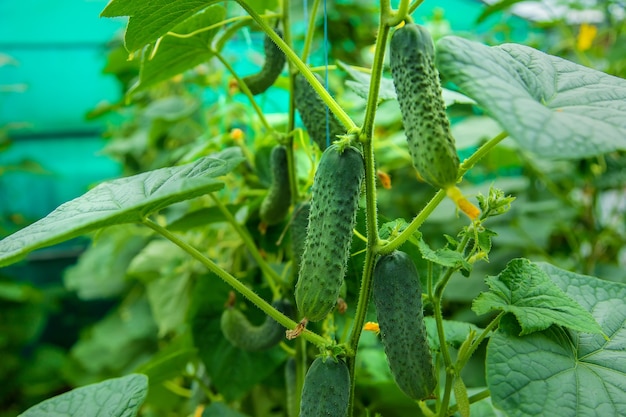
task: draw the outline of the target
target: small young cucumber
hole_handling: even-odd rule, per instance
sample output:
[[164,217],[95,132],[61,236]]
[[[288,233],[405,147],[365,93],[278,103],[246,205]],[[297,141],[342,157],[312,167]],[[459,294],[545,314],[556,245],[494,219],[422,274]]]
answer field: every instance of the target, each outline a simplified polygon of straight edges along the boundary
[[310,211],[310,203],[308,202],[298,204],[294,209],[290,226],[292,257],[292,268],[296,277],[300,268],[301,260],[304,250]]
[[280,223],[287,216],[291,203],[291,193],[289,181],[289,175],[287,159],[287,149],[281,145],[277,145],[272,150],[270,160],[271,176],[272,176],[270,188],[261,205],[260,210],[260,219],[267,225],[274,225]]
[[[276,80],[280,75],[285,65],[286,59],[285,55],[271,39],[266,34],[264,40],[265,61],[260,71],[257,73],[244,77],[243,80],[253,95],[257,95],[266,91],[269,87],[273,85]],[[279,29],[275,29],[275,30],[279,37],[283,37],[282,31]]]
[[415,400],[423,400],[431,395],[437,383],[423,318],[421,285],[416,267],[410,257],[405,252],[395,251],[378,259],[373,275],[373,298],[376,309],[381,338],[392,374],[397,385],[406,395]]
[[344,361],[340,359],[326,358],[317,357],[312,363],[306,375],[302,392],[300,410],[300,417],[346,417],[348,413],[350,386],[350,378],[348,368]]
[[[254,326],[243,313],[235,308],[229,307],[222,314],[220,323],[222,332],[227,340],[234,346],[246,351],[253,352],[266,350],[278,344],[285,337],[285,328],[268,315],[262,325]],[[284,314],[291,315],[292,310],[292,306],[290,302],[286,300],[279,300],[272,303],[273,307]]]
[[361,154],[355,147],[347,147],[343,151],[334,143],[324,151],[315,175],[312,190],[312,197],[306,241],[295,291],[296,304],[301,314],[309,321],[323,320],[336,304],[344,278],[355,224],[361,185],[364,175],[364,162]]
[[[330,143],[337,139],[337,135],[344,135],[346,130],[341,123],[332,112],[328,111],[329,135],[329,140],[327,143],[327,110],[328,108],[304,76],[299,74],[295,77],[294,94],[295,106],[300,114],[302,121],[308,132],[311,139],[317,144],[321,151],[324,151]],[[318,81],[323,84],[323,81],[319,75],[314,74]]]
[[407,24],[394,32],[390,44],[390,66],[412,162],[420,176],[428,183],[435,187],[446,189],[456,184],[459,167],[459,161],[445,108],[438,72],[434,64],[435,51],[431,36],[425,28],[416,24]]

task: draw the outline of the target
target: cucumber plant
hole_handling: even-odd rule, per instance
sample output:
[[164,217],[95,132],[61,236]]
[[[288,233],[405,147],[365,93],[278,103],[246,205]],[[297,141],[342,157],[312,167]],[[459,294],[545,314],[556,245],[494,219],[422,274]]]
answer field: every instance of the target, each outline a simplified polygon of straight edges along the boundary
[[[618,341],[624,337],[623,286],[521,258],[486,266],[496,233],[487,227],[509,211],[513,197],[493,187],[476,197],[480,210],[473,210],[459,189],[464,176],[510,133],[525,150],[573,159],[623,150],[625,82],[518,45],[489,47],[455,37],[442,38],[435,46],[426,28],[414,23],[411,16],[422,2],[400,0],[395,11],[388,1],[380,1],[377,36],[370,68],[342,64],[357,79],[355,91],[366,99],[363,115],[341,107],[306,62],[314,41],[315,19],[310,19],[302,48],[297,47],[291,2],[212,1],[203,3],[112,0],[102,14],[107,17],[130,16],[125,45],[142,61],[137,90],[154,88],[155,96],[168,89],[156,84],[157,74],[196,69],[201,62],[230,73],[240,84],[254,114],[240,112],[240,102],[226,93],[219,106],[230,99],[236,124],[226,116],[215,139],[177,151],[181,164],[102,184],[32,225],[0,242],[0,266],[12,263],[34,250],[112,225],[137,222],[164,239],[152,239],[127,267],[134,286],[112,318],[122,327],[126,318],[147,314],[142,330],[157,321],[160,352],[138,369],[151,377],[150,407],[180,406],[161,410],[165,416],[195,407],[196,415],[271,414],[314,416],[486,415],[532,416],[542,412],[569,417],[594,415],[586,394],[608,392],[597,387],[620,387],[626,353]],[[439,72],[472,98],[464,101],[489,113],[506,130],[481,144],[461,163],[445,106]],[[238,32],[253,22],[266,34],[266,64],[261,72],[262,80],[240,77],[223,50]],[[285,117],[267,117],[256,94],[272,85],[285,66],[288,60],[289,107]],[[489,289],[472,297],[472,311],[492,316],[462,322],[450,320],[454,299],[447,290],[468,293],[477,274]],[[376,123],[381,100],[398,100],[406,142],[394,141],[396,130]],[[239,309],[222,307],[223,297],[232,289],[268,316],[264,323],[254,326]],[[253,156],[272,143],[272,182],[268,193],[259,190],[260,167]],[[626,406],[626,396],[617,390],[602,398],[604,415],[618,415]],[[459,220],[443,203],[447,194],[471,218]],[[316,147],[303,143],[296,121],[297,110]],[[394,181],[377,189],[377,172],[393,171]],[[298,307],[294,318],[283,307],[266,300],[288,300]],[[262,222],[279,226],[261,232],[255,215],[259,202]],[[407,200],[409,222],[392,214]],[[288,401],[274,398],[284,376]],[[414,167],[428,188],[401,169]],[[479,366],[485,365],[484,380],[469,380]],[[587,367],[610,369],[613,374],[588,374]],[[181,64],[181,50],[199,53]],[[280,18],[283,35],[267,22]],[[339,315],[333,311],[340,295],[344,301]],[[605,320],[604,310],[616,313],[616,320]],[[542,120],[540,129],[528,124],[530,120]],[[576,398],[568,409],[561,398]],[[520,117],[530,105],[533,117]],[[456,319],[472,314],[468,306]],[[244,125],[255,135],[242,134]]]

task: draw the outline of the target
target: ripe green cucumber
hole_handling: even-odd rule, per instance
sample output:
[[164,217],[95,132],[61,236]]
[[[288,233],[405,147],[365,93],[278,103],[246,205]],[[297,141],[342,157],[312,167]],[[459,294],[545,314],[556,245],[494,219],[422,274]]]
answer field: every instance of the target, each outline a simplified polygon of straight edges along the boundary
[[455,185],[459,168],[459,161],[445,108],[438,72],[434,64],[435,52],[432,38],[425,28],[416,24],[407,24],[393,33],[390,45],[390,65],[408,145],[413,164],[420,176],[428,183],[435,187],[446,189]]
[[300,268],[301,260],[304,249],[310,210],[310,202],[298,204],[294,209],[290,227],[292,250],[292,268],[296,276]]
[[[332,112],[328,111],[329,135],[329,139],[327,142],[327,111],[328,107],[326,105],[303,75],[299,74],[295,76],[294,95],[295,105],[308,132],[311,139],[317,144],[321,151],[325,150],[329,144],[336,140],[338,135],[344,135],[346,130],[341,123]],[[319,75],[314,74],[317,79],[320,83],[324,84],[322,79]]]
[[289,175],[287,159],[287,149],[281,145],[277,145],[272,150],[270,158],[271,178],[271,184],[269,190],[261,204],[260,211],[260,217],[263,222],[268,225],[274,225],[280,223],[287,216],[291,203],[291,193],[289,181]]
[[324,151],[315,175],[312,190],[312,197],[306,241],[295,291],[296,304],[301,314],[309,321],[319,321],[326,317],[336,304],[344,278],[355,224],[361,185],[364,175],[364,162],[361,154],[355,147],[347,147],[341,153],[337,145],[333,144]]
[[[264,43],[265,61],[260,71],[254,74],[244,77],[243,80],[253,95],[257,95],[264,92],[273,85],[276,80],[280,75],[285,65],[286,59],[285,55],[271,39],[265,34]],[[282,31],[279,29],[275,29],[275,30],[279,37],[283,37]]]
[[349,398],[350,390],[350,378],[348,368],[344,361],[340,359],[326,358],[319,357],[314,360],[306,374],[301,398],[300,411],[300,417],[346,417],[348,413]]
[[[252,352],[266,350],[278,344],[285,337],[285,328],[269,316],[267,316],[264,322],[257,326],[253,325],[243,313],[235,308],[229,307],[222,314],[220,323],[222,332],[227,340],[233,345],[243,350]],[[291,303],[286,300],[279,300],[272,303],[275,308],[284,314],[291,315],[292,307]]]
[[429,348],[423,315],[421,283],[414,263],[405,252],[395,251],[378,259],[373,275],[373,298],[376,309],[381,338],[392,374],[397,385],[406,395],[415,400],[421,400],[427,398],[432,394],[436,384],[436,380],[431,353]]

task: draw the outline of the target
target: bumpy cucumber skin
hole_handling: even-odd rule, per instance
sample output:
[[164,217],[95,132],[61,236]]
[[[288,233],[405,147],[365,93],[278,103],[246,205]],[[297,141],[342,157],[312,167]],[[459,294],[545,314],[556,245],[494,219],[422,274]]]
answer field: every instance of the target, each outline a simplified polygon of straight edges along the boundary
[[390,65],[412,162],[421,177],[432,186],[445,189],[455,184],[458,175],[459,161],[445,108],[438,72],[434,64],[435,53],[432,38],[424,27],[414,24],[407,24],[393,33],[390,45]]
[[302,255],[304,250],[310,211],[310,202],[298,204],[294,209],[290,227],[292,251],[292,267],[296,276],[300,268]]
[[[327,107],[323,101],[304,76],[299,74],[295,77],[294,94],[295,106],[300,114],[302,121],[308,132],[311,139],[317,144],[322,152],[327,148],[327,134],[326,125]],[[330,131],[329,140],[330,143],[337,139],[337,135],[343,135],[347,132],[341,123],[332,112],[328,111],[329,133]],[[319,75],[314,74],[320,83],[325,84]]]
[[[225,337],[232,345],[246,351],[253,352],[266,350],[278,344],[285,336],[285,328],[268,315],[265,320],[261,325],[255,326],[251,324],[245,315],[240,311],[234,308],[227,308],[222,314],[220,323],[222,331]],[[286,300],[279,300],[272,303],[275,308],[284,314],[291,315],[293,308],[291,303]]]
[[296,304],[301,314],[310,321],[323,320],[336,304],[344,278],[355,224],[361,185],[364,175],[364,163],[362,155],[356,148],[348,147],[340,153],[337,145],[332,145],[323,152],[314,179],[310,213],[304,252],[302,256],[298,280],[295,291]]
[[291,203],[291,194],[287,158],[287,149],[281,145],[277,145],[272,150],[270,158],[270,162],[272,181],[269,190],[262,203],[260,209],[260,217],[263,222],[268,225],[274,225],[279,223],[284,220],[288,213]]
[[306,375],[302,392],[300,411],[300,417],[346,417],[348,413],[350,386],[350,378],[348,368],[344,361],[340,359],[336,361],[331,358],[325,358],[318,357],[312,363]]
[[[257,95],[262,93],[272,86],[281,73],[285,65],[286,57],[280,48],[265,34],[264,43],[265,61],[260,71],[257,73],[244,77],[243,80],[253,95]],[[281,29],[274,29],[281,39],[283,36]]]
[[381,338],[392,374],[398,386],[406,395],[415,400],[421,400],[429,397],[435,388],[436,378],[424,323],[421,293],[421,285],[416,267],[410,257],[405,252],[396,251],[379,259],[373,272],[373,298],[376,309]]

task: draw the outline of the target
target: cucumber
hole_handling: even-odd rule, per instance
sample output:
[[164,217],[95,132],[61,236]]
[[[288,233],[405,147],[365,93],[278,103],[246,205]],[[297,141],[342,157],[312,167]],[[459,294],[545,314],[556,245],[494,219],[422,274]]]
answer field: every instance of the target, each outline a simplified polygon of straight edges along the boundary
[[304,249],[310,210],[310,203],[307,202],[297,205],[294,209],[290,227],[292,251],[292,268],[295,274],[297,275],[300,268],[301,260]]
[[[243,313],[235,308],[229,307],[222,314],[220,322],[222,332],[227,340],[234,346],[246,351],[253,352],[266,350],[278,344],[285,337],[285,328],[268,315],[262,325],[254,326]],[[279,300],[272,303],[273,307],[284,314],[291,315],[292,310],[292,306],[290,302],[286,300]]]
[[[326,105],[304,76],[297,74],[295,78],[294,93],[295,106],[299,113],[310,138],[316,143],[322,152],[336,139],[338,135],[344,135],[346,130],[341,123],[332,112],[328,111],[329,139],[327,142],[327,111],[328,107]],[[324,84],[320,76],[316,74],[314,74],[320,83]]]
[[456,184],[459,168],[459,161],[445,108],[438,72],[434,64],[435,52],[432,38],[425,28],[416,24],[408,24],[395,31],[390,42],[390,65],[408,145],[413,164],[420,176],[428,183],[435,187],[446,189]]
[[270,158],[271,178],[271,184],[269,190],[261,204],[260,211],[260,219],[267,225],[274,225],[279,223],[284,220],[288,213],[291,203],[291,191],[289,181],[289,175],[287,159],[287,148],[281,145],[277,145],[272,150]]
[[364,175],[364,162],[361,154],[355,147],[347,147],[341,152],[338,146],[333,144],[324,151],[315,175],[312,190],[312,197],[306,241],[295,291],[296,304],[301,314],[309,321],[319,321],[326,317],[336,304],[344,278],[355,224],[361,185]]
[[406,395],[415,400],[422,400],[431,396],[437,383],[423,318],[421,285],[416,267],[410,257],[405,252],[395,251],[378,259],[374,270],[372,288],[381,338],[392,374],[397,385]]
[[287,417],[296,417],[298,412],[298,393],[296,388],[297,386],[297,369],[295,357],[290,357],[286,360],[284,373],[285,377],[286,405]]
[[[272,40],[269,36],[265,35],[264,42],[265,61],[259,72],[245,77],[244,76],[243,80],[253,95],[257,95],[262,93],[272,86],[281,73],[286,63],[286,58],[284,54]],[[282,40],[283,35],[282,31],[279,29],[275,29],[275,31]]]
[[348,368],[344,361],[340,359],[326,358],[319,357],[314,360],[306,374],[301,398],[300,413],[300,417],[346,417],[348,413],[350,386],[350,378]]

